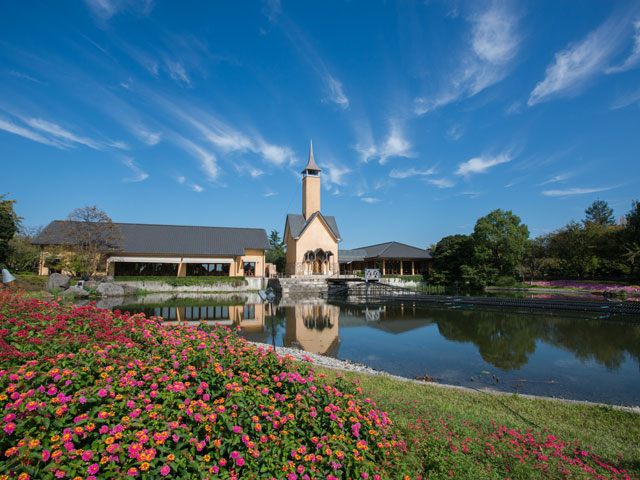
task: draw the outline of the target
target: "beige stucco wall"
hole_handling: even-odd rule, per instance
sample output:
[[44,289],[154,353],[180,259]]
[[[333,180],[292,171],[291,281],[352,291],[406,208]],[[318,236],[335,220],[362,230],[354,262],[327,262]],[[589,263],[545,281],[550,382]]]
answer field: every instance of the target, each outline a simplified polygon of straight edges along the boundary
[[306,252],[310,250],[314,251],[320,248],[326,251],[332,252],[330,271],[324,272],[327,274],[335,273],[338,267],[338,244],[324,221],[320,218],[316,216],[297,240],[291,238],[289,234],[287,236],[287,257],[286,274],[291,275],[301,275],[305,274],[304,263],[304,257]]
[[256,250],[246,249],[244,256],[240,257],[238,275],[243,275],[243,262],[255,262],[255,277],[265,277],[265,254],[264,250]]
[[312,214],[321,210],[320,205],[321,192],[320,191],[320,176],[307,176],[302,179],[303,189],[303,198],[302,213],[307,220]]

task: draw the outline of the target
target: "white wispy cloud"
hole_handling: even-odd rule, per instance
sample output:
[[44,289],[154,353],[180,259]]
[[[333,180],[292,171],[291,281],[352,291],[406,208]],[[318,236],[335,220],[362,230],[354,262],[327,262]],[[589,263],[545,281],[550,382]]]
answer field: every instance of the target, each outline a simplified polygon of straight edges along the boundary
[[140,182],[146,180],[149,176],[149,174],[145,172],[135,163],[133,158],[129,157],[122,157],[121,162],[125,165],[131,170],[134,175],[133,177],[128,177],[123,179],[124,182]]
[[473,174],[486,173],[490,168],[500,164],[509,162],[513,159],[507,154],[502,154],[495,156],[483,156],[471,158],[471,159],[458,165],[458,168],[455,172],[455,174],[465,176]]
[[569,172],[565,173],[564,173],[556,175],[552,177],[547,180],[537,184],[537,186],[541,186],[554,183],[563,182],[570,178],[574,176],[576,174]]
[[200,161],[201,168],[210,180],[216,180],[219,174],[219,169],[216,157],[213,153],[207,151],[193,142],[179,135],[175,135],[175,143],[180,146],[194,157]]
[[187,86],[191,86],[191,80],[184,67],[182,63],[169,59],[165,59],[165,66],[170,77],[171,78],[179,83],[183,84]]
[[598,74],[604,72],[609,61],[618,48],[626,32],[620,18],[616,16],[607,20],[581,40],[570,44],[562,50],[556,53],[554,61],[547,67],[544,79],[535,86],[528,100],[528,105],[532,106],[558,96],[574,96],[580,93],[588,81]]
[[331,74],[327,73],[325,77],[325,81],[329,94],[327,100],[334,103],[344,110],[349,107],[349,100],[344,92],[342,83],[333,77]]
[[336,186],[346,186],[347,182],[345,177],[351,172],[350,168],[334,164],[330,162],[326,161],[323,162],[324,180],[325,185],[329,189],[333,188],[335,194],[337,189]]
[[640,102],[640,88],[634,92],[625,95],[619,96],[611,106],[611,109],[615,110],[616,109],[624,108],[633,104]]
[[307,33],[299,28],[288,16],[282,13],[280,1],[268,1],[263,11],[270,21],[274,22],[276,21],[294,48],[299,54],[300,59],[306,63],[315,73],[322,83],[325,94],[322,100],[333,103],[342,109],[348,109],[350,101],[344,92],[344,88],[342,83],[323,58],[310,40]]
[[198,193],[199,193],[205,190],[203,187],[197,184],[192,184],[191,187],[192,190]]
[[265,197],[270,197],[275,196],[278,194],[275,192],[268,192],[263,195]]
[[121,11],[128,9],[132,9],[147,16],[150,13],[153,7],[153,0],[85,0],[85,3],[94,14],[104,20],[107,20]]
[[36,78],[26,74],[25,73],[13,70],[8,70],[8,74],[17,78],[18,78],[30,81],[30,82],[37,83],[42,85],[46,85],[46,83]]
[[281,4],[280,0],[266,0],[264,3],[263,12],[265,16],[270,20],[268,21],[274,22],[277,18],[282,12]]
[[178,176],[177,178],[176,176],[176,181],[180,184],[184,184],[186,180],[186,177],[182,176]]
[[153,146],[157,144],[161,141],[162,135],[160,132],[155,132],[148,129],[141,125],[137,125],[132,128],[134,133],[141,141],[150,146]]
[[445,178],[442,178],[438,179],[426,179],[427,182],[439,188],[443,189],[447,188],[451,188],[455,186],[455,182]]
[[392,169],[389,174],[390,178],[403,179],[416,176],[427,176],[432,175],[436,173],[434,169],[432,168],[425,170],[418,170],[414,168],[411,168],[403,170],[396,169]]
[[382,200],[380,198],[374,197],[363,197],[365,196],[359,198],[363,201],[363,202],[372,204],[374,203],[378,203]]
[[263,175],[265,173],[261,170],[253,167],[249,167],[248,171],[250,176],[253,178],[257,178]]
[[622,64],[606,69],[605,73],[609,74],[621,72],[629,70],[636,67],[640,64],[640,19],[636,19],[633,25],[635,33],[634,34],[634,42],[631,53],[629,55]]
[[55,137],[63,142],[67,142],[69,144],[81,144],[93,149],[98,150],[102,148],[102,145],[98,142],[88,138],[79,136],[63,128],[55,123],[38,118],[28,118],[24,120],[26,124],[36,129],[49,134]]
[[371,139],[370,134],[368,137],[370,143],[363,145],[359,143],[354,147],[359,153],[362,162],[366,163],[373,159],[377,158],[380,164],[384,164],[392,157],[411,157],[415,155],[411,152],[412,145],[405,137],[403,130],[398,123],[392,121],[389,133],[385,140],[379,145],[375,145]]
[[518,100],[513,102],[505,108],[505,114],[508,115],[512,115],[520,113],[522,110],[522,102]]
[[588,194],[593,193],[610,190],[616,187],[598,187],[594,188],[572,188],[560,190],[548,190],[542,191],[542,194],[546,196],[567,196]]
[[442,80],[443,87],[434,95],[415,98],[414,110],[417,115],[422,115],[459,99],[471,97],[502,80],[510,72],[510,66],[518,51],[520,40],[520,36],[517,30],[518,24],[518,17],[502,3],[495,2],[486,10],[468,17],[471,24],[471,42],[460,58],[458,68],[448,75]]
[[53,146],[57,148],[65,148],[65,146],[57,142],[51,140],[32,130],[16,124],[11,122],[11,121],[0,118],[0,130],[3,130],[46,145]]
[[449,128],[447,132],[447,136],[451,139],[455,141],[459,140],[464,134],[465,132],[464,128],[461,125],[455,124]]

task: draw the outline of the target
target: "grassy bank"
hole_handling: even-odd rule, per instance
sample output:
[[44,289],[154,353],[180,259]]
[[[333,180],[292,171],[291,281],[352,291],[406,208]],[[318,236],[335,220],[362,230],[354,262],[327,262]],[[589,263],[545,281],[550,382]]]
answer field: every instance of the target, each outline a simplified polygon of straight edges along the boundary
[[[334,380],[340,375],[350,380],[357,380],[364,394],[374,399],[378,408],[388,413],[401,440],[407,443],[407,453],[403,460],[406,468],[425,478],[568,478],[563,471],[573,461],[610,464],[618,471],[627,470],[627,475],[610,471],[601,478],[640,478],[640,415],[607,407],[563,403],[549,400],[524,398],[516,395],[497,395],[405,382],[389,378],[318,368]],[[588,464],[583,476],[574,475],[570,478],[595,478],[588,474]],[[539,454],[549,458],[548,462],[539,461]]]
[[243,286],[248,284],[247,280],[243,277],[214,276],[208,277],[201,276],[183,277],[159,276],[118,276],[114,278],[114,282],[162,282],[172,286],[206,286],[222,284],[229,284],[235,287]]

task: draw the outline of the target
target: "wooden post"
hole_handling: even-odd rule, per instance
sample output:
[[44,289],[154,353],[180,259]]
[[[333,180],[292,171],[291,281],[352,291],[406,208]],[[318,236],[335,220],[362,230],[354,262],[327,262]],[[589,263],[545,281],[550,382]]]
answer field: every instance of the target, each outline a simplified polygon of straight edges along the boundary
[[386,269],[386,262],[384,258],[382,261],[382,275],[385,275]]
[[415,275],[415,267],[414,260],[411,260],[411,267],[412,275]]

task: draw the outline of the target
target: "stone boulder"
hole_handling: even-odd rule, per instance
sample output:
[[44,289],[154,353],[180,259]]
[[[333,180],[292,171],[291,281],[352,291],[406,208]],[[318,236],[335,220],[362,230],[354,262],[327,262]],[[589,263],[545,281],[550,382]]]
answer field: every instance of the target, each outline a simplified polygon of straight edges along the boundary
[[83,288],[84,288],[88,290],[92,288],[98,287],[100,284],[100,282],[93,280],[88,280],[90,281],[85,281],[83,284]]
[[64,296],[83,297],[87,297],[89,296],[89,292],[80,287],[76,286],[73,286],[62,292],[63,297]]
[[66,290],[69,286],[70,282],[70,278],[68,275],[53,273],[49,277],[45,285],[45,290],[52,293],[54,289],[62,290]]
[[96,290],[96,294],[98,295],[110,297],[119,296],[124,296],[124,290],[122,286],[111,283],[100,283]]
[[121,285],[124,291],[125,296],[136,296],[138,292],[139,288],[134,286],[128,285]]

